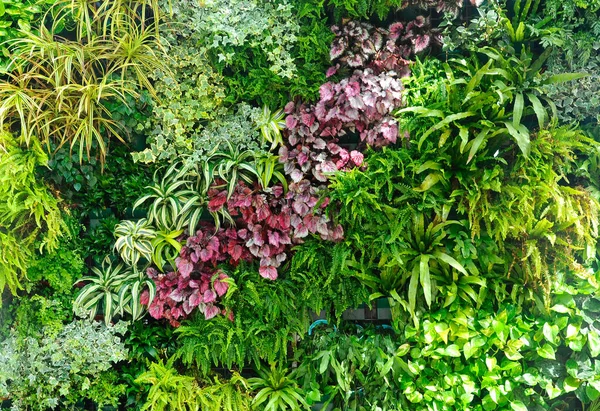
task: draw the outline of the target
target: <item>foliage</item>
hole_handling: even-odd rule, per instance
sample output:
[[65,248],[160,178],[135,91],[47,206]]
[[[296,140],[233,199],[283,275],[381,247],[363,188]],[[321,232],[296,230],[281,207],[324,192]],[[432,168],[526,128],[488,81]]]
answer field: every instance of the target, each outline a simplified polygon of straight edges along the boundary
[[[54,1],[42,0],[19,0],[3,3],[0,7],[0,42],[4,43],[5,41],[21,37],[31,30],[31,26],[36,23],[41,16],[45,8],[54,3]],[[9,51],[5,44],[2,45],[2,71],[6,70],[9,60]]]
[[150,227],[147,219],[141,219],[136,221],[124,220],[115,226],[114,233],[117,240],[115,244],[115,249],[126,264],[136,267],[140,259],[150,261],[153,250],[152,241],[156,235],[156,231]]
[[23,149],[18,141],[5,131],[0,137],[0,238],[2,246],[0,250],[0,289],[4,290],[6,285],[13,294],[21,287],[20,278],[26,275],[27,266],[35,248],[42,252],[51,252],[59,247],[59,239],[67,229],[62,217],[59,202],[36,176],[36,167],[46,165],[47,157],[37,141],[29,150]]
[[106,324],[110,324],[117,315],[123,316],[124,312],[131,315],[134,321],[140,318],[144,312],[144,308],[154,297],[156,290],[154,282],[146,277],[143,272],[132,271],[121,263],[114,266],[108,255],[102,263],[101,268],[92,267],[93,275],[81,277],[77,282],[88,282],[81,290],[74,302],[74,310],[81,310],[89,315],[93,320],[98,314],[102,315]]
[[427,50],[434,50],[441,45],[441,38],[439,30],[432,28],[428,18],[419,15],[415,20],[408,22],[394,22],[387,30],[364,23],[351,21],[341,27],[333,26],[332,30],[336,36],[331,46],[330,57],[335,66],[328,70],[328,77],[333,74],[342,66],[353,68],[369,67],[377,74],[387,71],[395,71],[401,78],[409,75],[409,63],[408,58],[418,54],[422,54]]
[[556,51],[548,60],[548,72],[554,74],[558,74],[566,72],[581,72],[590,74],[589,76],[570,83],[549,85],[548,95],[556,104],[558,111],[559,120],[569,123],[578,122],[583,128],[588,129],[597,139],[600,125],[600,113],[597,109],[598,105],[597,98],[598,71],[600,67],[600,61],[597,56],[598,47],[597,36],[600,32],[600,26],[594,29],[574,34],[563,50]]
[[198,390],[198,385],[194,377],[180,375],[173,367],[173,361],[169,360],[166,364],[160,359],[158,362],[150,364],[149,370],[142,374],[137,378],[136,382],[140,384],[151,384],[152,386],[148,394],[148,398],[144,406],[144,410],[160,411],[165,410],[186,410],[195,411],[200,408],[199,399],[197,394]]
[[68,219],[69,231],[61,239],[57,249],[43,254],[35,253],[28,263],[27,279],[24,283],[24,291],[19,293],[9,308],[14,314],[14,321],[8,323],[19,338],[32,337],[39,337],[42,330],[48,335],[54,335],[62,329],[65,322],[73,321],[72,301],[76,292],[72,285],[75,279],[84,273],[84,263],[77,237],[79,230],[79,224]]
[[223,296],[221,304],[226,307],[226,315],[214,317],[207,322],[205,316],[195,315],[185,322],[176,330],[178,346],[176,355],[185,365],[194,365],[204,375],[209,373],[211,366],[242,367],[248,364],[259,365],[263,360],[269,362],[284,362],[288,351],[288,344],[293,343],[297,334],[303,334],[308,326],[309,313],[304,302],[295,300],[294,295],[300,287],[289,280],[265,281],[257,275],[255,266],[241,263],[235,272],[231,273],[227,293]]
[[[118,335],[124,333],[124,325],[120,325],[107,327],[101,324],[78,320],[67,325],[56,335],[44,335],[40,340],[31,337],[21,340],[14,335],[1,343],[0,358],[3,365],[0,375],[0,396],[4,397],[8,396],[16,407],[24,408],[29,406],[41,410],[72,405],[81,399],[93,397],[105,404],[114,403],[116,398],[124,391],[124,386],[113,386],[109,392],[98,387],[104,386],[115,377],[109,371],[114,364],[125,359],[127,353]],[[109,398],[108,393],[115,395]]]
[[[112,145],[110,153],[102,166],[95,157],[84,159],[80,164],[76,160],[79,156],[79,151],[76,146],[72,152],[65,147],[55,150],[53,145],[53,157],[48,161],[48,165],[51,170],[47,175],[47,179],[63,198],[71,204],[74,214],[85,216],[111,208],[117,215],[122,216],[126,213],[128,207],[145,192],[145,188],[152,177],[153,167],[146,165],[132,162],[130,152],[125,145]],[[114,119],[116,117],[114,109],[112,111]]]
[[571,285],[559,286],[553,298],[552,311],[540,314],[507,300],[496,309],[487,304],[478,309],[457,301],[445,309],[424,315],[422,324],[418,329],[400,321],[398,334],[387,334],[368,330],[348,334],[329,330],[329,334],[318,334],[313,340],[308,339],[297,355],[305,359],[297,373],[303,376],[303,385],[311,397],[329,396],[334,405],[345,407],[399,407],[420,410],[450,410],[459,409],[492,410],[497,409],[538,410],[569,406],[581,408],[575,396],[584,404],[598,397],[596,373],[592,370],[598,357],[597,332],[593,325],[594,320],[596,279],[591,275],[587,280],[578,280]]
[[252,404],[256,407],[265,404],[264,409],[267,411],[308,409],[308,405],[303,397],[303,393],[299,388],[295,380],[288,373],[288,369],[281,369],[275,364],[271,364],[269,371],[261,368],[256,370],[258,377],[248,379],[248,384],[253,391],[258,391],[253,399]]
[[250,410],[250,404],[246,380],[235,372],[229,381],[223,381],[215,376],[213,380],[207,380],[211,385],[201,388],[194,377],[179,374],[173,365],[174,361],[170,359],[166,364],[161,360],[155,363],[150,364],[150,369],[141,375],[136,381],[138,383],[151,385],[147,401],[142,409],[155,411],[164,410],[196,410],[201,409],[211,411],[237,411]]
[[[299,25],[293,17],[291,4],[285,0],[269,2],[260,2],[252,0],[212,0],[201,5],[201,11],[194,21],[194,28],[203,39],[205,47],[221,61],[229,64],[236,53],[243,46],[249,43],[254,48],[260,49],[264,52],[270,65],[269,69],[283,78],[292,78],[296,70],[291,52],[296,40],[299,29]],[[224,14],[223,10],[229,11]]]
[[53,140],[60,146],[66,144],[72,149],[77,145],[81,162],[84,153],[90,158],[93,144],[97,145],[97,154],[102,164],[107,152],[105,139],[109,134],[121,141],[125,141],[120,123],[114,121],[104,101],[113,100],[125,105],[129,102],[126,96],[138,97],[138,94],[125,78],[128,73],[143,87],[153,91],[145,72],[164,67],[163,58],[150,46],[156,43],[152,29],[138,21],[134,5],[119,2],[110,8],[104,6],[94,12],[95,21],[103,30],[98,36],[92,30],[88,4],[69,2],[74,10],[77,40],[73,41],[56,36],[64,25],[64,19],[70,15],[68,6],[64,4],[58,16],[54,16],[53,27],[49,30],[42,25],[38,33],[11,42],[12,66],[7,81],[0,83],[0,124],[7,124],[20,134],[28,146],[34,136],[49,147]]
[[312,0],[312,4],[303,7],[331,11],[336,22],[344,19],[371,20],[375,18],[384,21],[392,14],[404,8],[409,7],[424,9],[435,8],[437,12],[448,13],[455,16],[463,5],[463,1],[459,0],[374,0],[370,1],[366,0]]

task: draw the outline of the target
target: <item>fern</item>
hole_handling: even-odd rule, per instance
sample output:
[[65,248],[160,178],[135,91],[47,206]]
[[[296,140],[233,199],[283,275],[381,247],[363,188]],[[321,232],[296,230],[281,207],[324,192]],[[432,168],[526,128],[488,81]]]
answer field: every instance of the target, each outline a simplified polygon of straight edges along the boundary
[[251,404],[252,398],[249,394],[248,382],[238,373],[234,372],[229,381],[224,381],[216,377],[211,381],[209,381],[210,385],[202,388],[199,393],[199,400],[203,411],[246,411],[251,409]]
[[198,411],[200,406],[198,393],[199,389],[198,385],[194,377],[180,375],[173,367],[173,359],[169,359],[166,364],[161,359],[159,362],[150,364],[149,370],[141,374],[135,381],[138,384],[150,384],[151,387],[148,393],[148,397],[142,409],[142,410],[159,411]]
[[36,167],[46,165],[48,158],[37,141],[27,150],[22,148],[17,140],[7,133],[1,133],[0,139],[0,293],[6,285],[13,294],[21,287],[20,281],[26,274],[27,265],[36,246],[40,252],[50,252],[58,248],[60,238],[68,229],[62,218],[59,202],[36,176]]

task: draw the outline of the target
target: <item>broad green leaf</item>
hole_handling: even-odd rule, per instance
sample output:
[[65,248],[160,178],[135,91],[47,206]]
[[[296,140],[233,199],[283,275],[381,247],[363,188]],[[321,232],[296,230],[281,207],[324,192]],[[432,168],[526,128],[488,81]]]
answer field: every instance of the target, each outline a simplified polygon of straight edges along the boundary
[[408,294],[409,306],[411,313],[415,314],[416,300],[417,292],[417,288],[419,281],[419,264],[414,264],[412,272],[411,279],[409,285],[409,292]]
[[511,402],[511,407],[513,411],[528,411],[527,408],[523,402],[519,401],[515,401]]
[[550,359],[554,360],[556,359],[555,355],[555,351],[553,347],[549,344],[545,344],[541,347],[538,347],[537,350],[536,350],[539,356],[546,359]]
[[562,83],[579,79],[587,77],[591,74],[587,73],[559,73],[561,74],[556,74],[549,77],[543,80],[541,84],[551,84]]
[[513,111],[513,124],[516,128],[520,125],[522,116],[523,115],[524,105],[524,98],[522,93],[518,93],[515,95],[515,99]]
[[453,114],[448,116],[438,123],[430,128],[423,134],[419,140],[418,147],[420,151],[422,144],[430,134],[447,126],[454,121],[460,120],[466,118],[476,115],[476,113],[472,112],[463,112],[461,113]]
[[570,377],[565,378],[563,386],[565,391],[566,392],[570,392],[574,391],[580,386],[581,382],[581,381],[571,376],[568,376]]
[[433,186],[438,183],[441,177],[441,173],[430,173],[432,174],[428,174],[419,187],[413,188],[414,191],[419,192],[427,191],[428,190]]
[[591,329],[588,333],[588,341],[590,353],[591,357],[596,357],[600,356],[600,338],[597,332],[592,330]]
[[479,133],[473,141],[471,145],[471,147],[467,161],[468,164],[473,158],[481,146],[485,139],[485,138],[489,132],[489,128],[485,128]]
[[429,265],[429,261],[430,255],[421,255],[420,262],[420,280],[423,290],[426,302],[430,308],[432,301],[432,291],[430,274]]
[[465,268],[457,261],[452,257],[445,253],[438,251],[436,251],[433,255],[433,257],[442,261],[448,264],[460,272],[465,275],[469,275],[468,274]]
[[515,140],[521,151],[525,157],[528,157],[530,150],[530,139],[529,132],[524,125],[520,124],[518,129],[514,127],[512,123],[508,122],[504,122],[507,129],[510,134]]

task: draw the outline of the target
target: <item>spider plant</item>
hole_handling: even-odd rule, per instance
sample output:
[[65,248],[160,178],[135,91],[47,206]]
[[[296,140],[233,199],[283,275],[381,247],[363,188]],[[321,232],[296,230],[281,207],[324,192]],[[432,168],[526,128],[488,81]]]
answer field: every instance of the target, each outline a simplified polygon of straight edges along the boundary
[[[156,95],[147,74],[158,70],[168,72],[165,62],[169,59],[162,49],[157,35],[151,31],[152,26],[158,27],[158,13],[152,23],[146,23],[145,10],[150,3],[156,14],[158,8],[156,0],[141,1],[125,0],[98,2],[86,0],[62,0],[51,11],[55,21],[49,29],[42,24],[36,34],[31,33],[7,43],[12,55],[5,81],[0,81],[0,127],[6,125],[23,136],[24,141],[29,145],[34,135],[49,148],[52,140],[59,146],[67,144],[72,148],[78,144],[81,162],[84,152],[90,157],[93,144],[98,146],[98,156],[102,165],[108,150],[106,142],[111,137],[122,142],[127,141],[124,128],[112,119],[111,113],[104,104],[109,101],[126,106],[128,99],[139,97],[135,83]],[[76,41],[63,38],[59,34],[71,18],[75,23]]]
[[148,305],[152,302],[156,294],[156,286],[152,280],[146,275],[144,271],[132,271],[123,279],[118,292],[118,298],[120,313],[121,317],[124,312],[130,314],[133,322],[139,319],[145,314],[146,310],[140,299],[141,295],[144,290],[148,290]]
[[273,112],[265,105],[260,115],[256,120],[256,127],[260,130],[263,141],[271,143],[271,150],[275,149],[278,146],[283,144],[281,132],[285,127],[285,120],[284,122],[285,115],[284,111],[280,109]]
[[152,240],[156,237],[156,232],[150,225],[147,219],[142,219],[134,222],[127,220],[121,222],[115,228],[115,236],[118,238],[115,244],[115,248],[123,260],[129,265],[135,267],[141,258],[147,261],[151,261],[153,250]]
[[108,255],[102,263],[101,268],[92,267],[92,275],[82,277],[76,282],[89,282],[81,290],[74,303],[74,310],[81,309],[89,313],[90,319],[94,319],[98,313],[104,314],[104,321],[108,325],[121,309],[122,302],[119,301],[119,292],[120,288],[125,282],[132,272],[128,270],[122,262],[114,266]]

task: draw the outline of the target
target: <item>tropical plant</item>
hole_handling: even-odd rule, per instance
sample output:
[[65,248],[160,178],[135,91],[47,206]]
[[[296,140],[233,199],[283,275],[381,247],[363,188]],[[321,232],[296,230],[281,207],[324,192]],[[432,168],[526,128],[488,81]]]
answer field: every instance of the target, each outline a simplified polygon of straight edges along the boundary
[[103,261],[100,268],[92,267],[92,275],[82,277],[76,282],[88,282],[81,290],[74,302],[73,306],[75,311],[81,310],[87,314],[93,320],[98,314],[102,314],[107,325],[111,323],[113,319],[122,309],[125,304],[130,301],[131,295],[120,294],[120,291],[131,273],[121,262],[114,267],[109,255]]
[[115,226],[114,234],[117,239],[114,247],[124,261],[130,266],[135,267],[141,259],[151,262],[154,249],[152,242],[157,237],[157,232],[150,225],[148,219],[141,219],[136,221],[124,220]]
[[156,265],[158,269],[162,271],[165,263],[169,263],[171,267],[175,267],[175,259],[178,257],[182,247],[182,243],[176,239],[183,235],[183,230],[177,230],[168,232],[160,230],[155,232],[155,236],[152,240],[152,245],[153,249],[152,254],[152,262]]
[[199,388],[197,382],[194,377],[184,375],[180,375],[173,365],[174,359],[169,359],[166,363],[162,360],[150,364],[149,369],[143,373],[136,379],[136,383],[141,384],[149,384],[151,385],[146,402],[141,410],[161,411],[176,410],[183,410],[196,411],[200,409],[200,398],[198,394]]
[[0,238],[2,242],[0,249],[0,291],[7,286],[13,294],[21,287],[20,282],[22,277],[26,276],[27,267],[36,247],[41,252],[51,252],[58,248],[61,236],[68,230],[62,217],[59,205],[60,201],[51,194],[36,174],[37,167],[46,166],[48,159],[37,140],[33,141],[29,150],[24,149],[21,141],[5,132],[0,135]]
[[116,376],[110,369],[117,363],[127,358],[127,352],[120,337],[127,331],[124,323],[106,326],[102,323],[77,320],[66,325],[57,333],[45,333],[46,329],[40,330],[41,337],[37,338],[30,337],[21,339],[14,335],[0,343],[0,360],[3,366],[0,370],[0,398],[9,398],[12,402],[12,406],[22,409],[51,409],[72,407],[78,402],[91,397],[102,405],[116,405],[125,388],[123,384],[115,384]]
[[252,403],[255,408],[265,403],[264,407],[264,411],[292,410],[309,409],[308,405],[303,397],[303,393],[292,376],[288,374],[288,370],[279,368],[276,364],[271,364],[269,371],[262,368],[255,369],[259,377],[248,378],[249,387],[254,391],[258,391],[255,395]]
[[10,59],[8,58],[9,52],[5,42],[15,38],[21,37],[31,30],[31,26],[35,24],[42,15],[45,8],[54,3],[53,1],[39,0],[16,0],[4,3],[0,7],[0,39],[3,57],[2,58],[2,72],[6,71]]
[[[97,9],[97,14],[89,13],[88,2],[64,2],[77,9],[75,16],[77,41],[59,38],[58,34],[64,26],[64,17],[56,17],[50,30],[41,24],[38,34],[29,34],[25,37],[11,42],[10,47],[13,57],[7,81],[0,83],[0,124],[7,124],[20,134],[29,146],[34,135],[49,147],[53,140],[60,146],[66,144],[72,149],[77,145],[81,161],[84,153],[90,158],[92,146],[96,143],[99,157],[102,163],[107,153],[106,137],[112,136],[121,141],[125,141],[121,125],[113,120],[109,111],[103,103],[110,100],[126,105],[130,96],[137,97],[138,93],[126,76],[131,72],[141,86],[154,90],[144,72],[164,67],[165,58],[159,58],[160,47],[150,29],[140,22],[128,7],[137,7],[136,2],[116,2],[109,7],[105,5]],[[98,19],[94,23],[102,33],[97,35],[92,29],[92,18]],[[69,10],[68,6],[61,10]]]
[[284,143],[283,142],[281,132],[285,126],[284,116],[285,117],[284,111],[280,109],[273,112],[265,105],[262,111],[255,121],[257,126],[261,133],[264,142],[271,143],[271,150]]
[[[415,129],[410,121],[436,122],[419,137],[418,143],[419,149],[430,135],[439,136],[439,146],[446,144],[459,145],[457,154],[462,155],[468,151],[466,162],[470,162],[480,148],[490,146],[502,150],[507,138],[515,141],[523,155],[528,156],[530,149],[530,131],[524,122],[527,116],[535,114],[539,129],[545,128],[551,118],[556,118],[556,108],[553,102],[544,95],[543,85],[580,78],[585,74],[569,73],[542,78],[541,73],[542,66],[549,54],[550,49],[533,62],[530,56],[523,59],[505,55],[494,49],[486,47],[478,50],[488,61],[483,65],[479,56],[469,60],[455,60],[451,62],[453,71],[447,73],[461,73],[459,78],[453,76],[445,82],[446,91],[439,102],[432,102],[427,106],[416,106],[403,108],[396,113],[403,123],[403,127],[408,130]],[[542,102],[552,109],[552,117],[548,116],[548,111]],[[414,113],[415,117],[411,118],[406,113]]]
[[136,321],[142,317],[146,312],[148,305],[153,301],[156,294],[156,287],[153,281],[146,276],[145,272],[141,271],[137,272],[134,271],[129,273],[124,279],[118,291],[118,304],[120,311],[120,315],[123,316],[123,311],[131,316],[132,321]]

